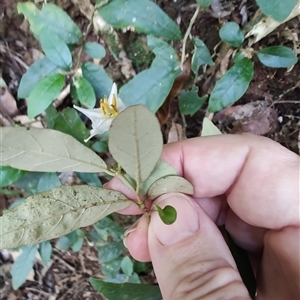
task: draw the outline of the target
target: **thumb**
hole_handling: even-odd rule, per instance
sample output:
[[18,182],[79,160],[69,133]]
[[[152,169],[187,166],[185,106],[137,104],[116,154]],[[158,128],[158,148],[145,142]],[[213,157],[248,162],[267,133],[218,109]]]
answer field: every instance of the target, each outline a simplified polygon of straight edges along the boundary
[[219,230],[198,204],[194,202],[191,198],[185,195],[177,193],[170,193],[162,196],[157,199],[155,203],[163,208],[167,205],[173,206],[177,212],[177,220],[171,225],[165,225],[161,220],[157,212],[152,212],[148,233],[148,242],[150,254],[154,269],[164,300],[189,299],[251,299],[237,270],[236,265],[226,244]]

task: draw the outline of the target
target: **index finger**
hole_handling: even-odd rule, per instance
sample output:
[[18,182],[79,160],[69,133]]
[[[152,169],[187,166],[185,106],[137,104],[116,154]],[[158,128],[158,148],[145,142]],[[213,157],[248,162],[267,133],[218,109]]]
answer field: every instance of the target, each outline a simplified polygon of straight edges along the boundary
[[178,174],[184,177],[193,184],[195,191],[193,198],[206,198],[226,194],[228,203],[232,210],[244,221],[251,225],[273,229],[278,229],[290,225],[299,226],[299,157],[279,144],[269,139],[248,134],[240,135],[224,135],[191,139],[166,145],[163,150],[162,159],[174,167]]

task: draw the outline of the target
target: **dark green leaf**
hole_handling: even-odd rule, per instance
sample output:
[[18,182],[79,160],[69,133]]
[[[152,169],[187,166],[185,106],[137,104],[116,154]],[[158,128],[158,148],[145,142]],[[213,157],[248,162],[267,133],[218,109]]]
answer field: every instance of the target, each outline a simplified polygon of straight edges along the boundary
[[48,191],[51,190],[56,187],[61,186],[61,182],[60,182],[59,178],[56,173],[44,173],[39,180],[37,187],[37,191],[40,192]]
[[46,57],[59,67],[60,67],[65,70],[69,70],[71,68],[72,64],[72,56],[70,51],[67,45],[61,37],[57,34],[45,26],[41,31],[40,34],[40,40],[41,46],[46,55]]
[[43,112],[56,98],[59,94],[63,87],[65,82],[65,76],[60,74],[53,74],[40,80],[35,86],[30,93],[28,100],[28,114],[29,118],[33,118],[37,115]]
[[170,225],[174,223],[176,220],[177,216],[177,212],[175,208],[169,205],[165,206],[163,209],[160,207],[156,205],[154,205],[154,208],[158,213],[161,219],[166,225]]
[[238,52],[234,55],[233,60],[235,63],[243,59],[244,58],[245,58],[244,54],[242,52]]
[[125,229],[117,224],[108,217],[102,219],[101,220],[94,224],[94,227],[100,236],[103,240],[107,241],[109,237],[116,241],[121,240],[125,231]]
[[180,30],[178,26],[161,8],[151,1],[147,0],[130,0],[126,1],[120,0],[112,0],[106,5],[100,8],[98,11],[101,17],[108,23],[117,28],[126,28],[130,26],[137,32],[141,32],[147,34],[151,34],[162,37],[168,40],[177,40],[181,38]]
[[111,78],[109,77],[105,71],[102,66],[96,65],[90,62],[87,62],[82,65],[82,69],[83,77],[87,79],[92,86],[95,92],[97,98],[102,98],[109,95],[113,82]]
[[88,173],[76,172],[77,177],[84,182],[90,185],[98,187],[102,187],[102,184],[99,178],[96,173]]
[[213,0],[196,0],[196,1],[200,6],[205,8],[211,5],[211,4]]
[[85,124],[81,119],[77,112],[72,108],[66,108],[66,109],[58,113],[57,114],[53,119],[53,125],[52,129],[59,130],[57,131],[63,132],[72,136],[80,142],[86,145],[86,143],[84,143],[84,138],[89,135],[89,130],[87,129]]
[[71,91],[73,90],[72,96],[76,99],[84,106],[90,108],[94,108],[94,107],[96,103],[96,96],[94,90],[92,86],[86,78],[82,77],[78,77],[73,79],[73,82],[71,87]]
[[155,54],[156,56],[150,68],[141,72],[126,84],[121,87],[119,94],[120,97],[127,106],[138,104],[142,104],[148,107],[152,112],[156,112],[165,100],[171,89],[175,79],[180,73],[179,60],[175,50],[167,43],[158,38],[152,36],[148,36],[148,45]]
[[80,237],[76,240],[76,242],[72,245],[72,249],[75,253],[76,252],[80,251],[83,245],[84,239]]
[[208,98],[207,96],[201,97],[198,96],[198,87],[194,85],[190,91],[181,91],[179,95],[179,108],[182,114],[189,115],[194,115],[201,107],[207,99]]
[[105,263],[113,260],[120,256],[124,250],[124,248],[123,241],[115,241],[117,242],[112,242],[104,245],[102,246],[96,246],[96,247],[98,251],[98,259],[99,263]]
[[31,194],[36,194],[38,191],[38,184],[40,179],[43,175],[45,173],[37,172],[27,172],[24,176],[15,183],[14,184],[14,185],[23,190]]
[[289,48],[284,46],[272,46],[270,47],[264,48],[261,50],[257,52],[258,59],[259,59],[261,63],[268,67],[279,68],[287,68],[297,63],[298,59],[294,52]]
[[46,27],[57,33],[67,44],[75,44],[79,42],[82,37],[81,32],[78,27],[66,12],[59,7],[54,4],[49,3],[45,3],[41,11],[38,10],[34,4],[30,2],[24,3],[18,3],[17,10],[18,8],[18,13],[22,13],[28,20],[31,26],[30,27],[31,31],[32,31],[38,40],[40,36],[40,32],[43,27]]
[[123,257],[123,258],[121,262],[121,268],[124,274],[128,276],[131,276],[133,272],[133,263],[131,259],[127,256]]
[[57,73],[58,73],[59,69],[59,67],[51,62],[47,57],[45,57],[33,63],[30,67],[22,77],[18,90],[18,98],[27,98],[32,90],[41,79],[52,74]]
[[16,290],[25,282],[30,270],[32,270],[34,264],[35,258],[37,251],[37,246],[35,245],[31,245],[33,246],[28,246],[22,247],[22,252],[20,256],[16,259],[12,267],[11,273],[12,277],[12,285],[14,290]]
[[219,32],[219,35],[221,39],[229,44],[234,47],[240,47],[242,44],[244,40],[244,35],[239,26],[236,22],[226,22],[222,27]]
[[116,284],[102,281],[101,279],[90,278],[90,282],[95,289],[108,299],[129,300],[146,300],[144,299],[151,300],[161,300],[162,298],[158,285],[152,285],[140,284],[128,283]]
[[50,260],[52,252],[52,246],[50,242],[49,241],[45,241],[45,242],[40,243],[39,248],[39,252],[43,262],[45,266],[47,266]]
[[240,60],[231,67],[216,84],[210,96],[208,110],[211,112],[217,112],[228,106],[232,104],[240,98],[246,91],[253,76],[253,65],[250,59],[246,58]]
[[207,47],[203,41],[197,38],[193,38],[194,46],[194,52],[192,58],[191,66],[194,73],[195,74],[199,73],[198,72],[199,66],[207,64],[211,66],[215,63],[212,60],[209,49]]
[[96,42],[86,42],[84,45],[84,50],[87,54],[88,55],[92,58],[96,58],[100,59],[104,57],[106,53],[105,48],[100,44]]
[[298,0],[271,0],[273,1],[267,0],[257,0],[257,3],[261,10],[265,15],[270,16],[277,21],[280,22],[284,21],[290,14],[295,6],[297,5]]
[[11,168],[13,167],[6,166],[2,166],[1,164],[0,169],[0,186],[1,188],[9,185],[12,184],[20,179],[26,172],[22,170]]

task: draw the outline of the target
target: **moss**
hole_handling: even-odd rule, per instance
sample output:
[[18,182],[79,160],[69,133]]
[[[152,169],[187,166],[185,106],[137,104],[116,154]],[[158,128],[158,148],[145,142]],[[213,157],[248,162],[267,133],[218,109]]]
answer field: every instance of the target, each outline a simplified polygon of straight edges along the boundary
[[151,51],[147,44],[146,37],[137,35],[135,35],[128,43],[124,45],[126,53],[127,53],[128,57],[132,62],[134,69],[138,72],[139,72],[145,69],[149,68],[149,67],[151,63],[154,58],[154,54]]

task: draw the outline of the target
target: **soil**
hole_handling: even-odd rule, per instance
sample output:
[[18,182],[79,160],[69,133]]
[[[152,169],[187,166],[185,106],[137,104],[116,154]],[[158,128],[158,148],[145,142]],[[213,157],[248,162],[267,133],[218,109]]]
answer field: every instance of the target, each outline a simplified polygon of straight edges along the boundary
[[[254,77],[245,95],[234,105],[214,115],[212,119],[223,133],[237,133],[246,131],[269,137],[298,154],[299,148],[300,108],[300,62],[289,70],[267,68],[254,58]],[[90,276],[101,278],[101,266],[97,261],[97,254],[94,248],[85,245],[83,249],[77,253],[54,249],[51,266],[46,272],[38,261],[35,266],[33,279],[28,281],[17,291],[13,291],[9,273],[11,265],[11,259],[0,259],[0,280],[5,285],[0,292],[3,299],[102,299],[87,282]],[[39,44],[31,34],[28,23],[17,12],[16,8],[17,0],[4,0],[4,10],[1,14],[0,35],[0,61],[2,72],[2,76],[8,87],[6,91],[2,87],[2,98],[8,90],[10,96],[8,112],[3,107],[0,111],[2,126],[10,122],[14,123],[13,117],[26,113],[26,100],[16,101],[19,82],[27,67],[31,65],[41,54]],[[222,52],[222,45],[216,47],[219,42],[218,30],[223,22],[228,20],[241,21],[241,17],[238,9],[241,1],[231,1],[234,9],[225,19],[217,19],[208,11],[201,12],[196,21],[191,34],[203,40],[219,62],[213,69],[200,70],[198,79],[194,79],[192,74],[188,79],[177,86],[167,106],[167,120],[162,128],[166,142],[173,124],[180,126],[186,124],[185,133],[187,138],[198,136],[201,130],[203,117],[207,114],[205,105],[193,116],[187,116],[183,119],[178,110],[176,97],[181,89],[189,89],[194,80],[199,88],[199,97],[211,91],[225,64],[225,70],[231,66],[232,62]],[[267,46],[278,45],[284,45],[297,50],[299,58],[300,19],[296,17],[279,27],[265,38],[252,46],[256,50]],[[123,46],[127,53],[127,57],[132,60],[134,69],[138,72],[147,67],[151,61],[152,56],[145,45],[141,46],[137,41],[145,44],[145,38],[133,33],[119,31],[120,39],[124,41],[131,41]],[[195,9],[195,1],[179,0],[181,1],[161,0],[156,2],[175,20],[180,21],[181,31],[185,32]],[[114,60],[113,56],[108,54],[101,62],[108,70],[109,74],[120,84],[126,82],[126,77],[122,72],[120,64]],[[80,28],[85,29],[88,21],[70,1],[53,1],[67,11]],[[255,1],[247,0],[247,7],[249,6],[248,17],[251,19],[256,10]],[[4,195],[0,196],[2,208],[6,208],[13,199]],[[67,97],[59,109],[71,105],[71,98]],[[102,37],[97,36],[91,32],[89,40],[103,41]],[[179,42],[173,46],[178,50],[182,47]],[[187,46],[188,52],[193,49],[189,42]],[[295,43],[290,39],[292,33]]]

